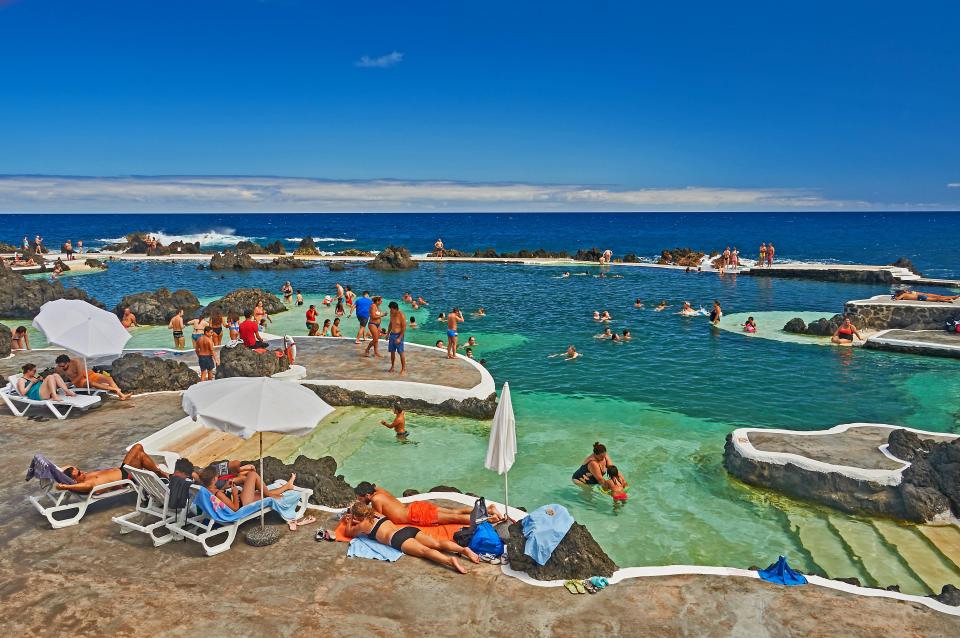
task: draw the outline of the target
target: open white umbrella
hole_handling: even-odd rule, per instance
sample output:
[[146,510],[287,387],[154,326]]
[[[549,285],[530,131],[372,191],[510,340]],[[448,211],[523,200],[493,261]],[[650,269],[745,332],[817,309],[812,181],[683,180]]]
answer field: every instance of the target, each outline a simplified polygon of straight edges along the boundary
[[491,429],[485,464],[486,468],[504,476],[505,482],[505,510],[509,518],[508,477],[508,473],[514,462],[516,453],[516,440],[515,419],[510,395],[509,384],[504,382]]
[[43,333],[48,342],[66,349],[82,357],[86,368],[86,360],[90,358],[120,355],[131,336],[115,314],[96,307],[83,300],[58,299],[44,303],[32,323],[35,328]]
[[[195,384],[185,391],[182,398],[182,407],[189,416],[202,425],[248,439],[255,434],[260,434],[260,474],[263,479],[263,461],[262,432],[268,432],[300,436],[310,433],[322,419],[334,411],[333,407],[322,400],[312,391],[301,384],[264,377],[233,377]],[[261,527],[263,524],[263,507],[261,498]]]

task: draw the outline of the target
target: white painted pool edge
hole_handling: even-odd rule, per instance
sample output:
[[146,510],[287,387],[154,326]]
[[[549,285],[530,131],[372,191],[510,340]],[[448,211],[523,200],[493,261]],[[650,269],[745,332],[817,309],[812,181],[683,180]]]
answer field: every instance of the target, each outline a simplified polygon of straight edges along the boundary
[[802,431],[781,429],[747,428],[738,428],[732,432],[732,441],[735,448],[744,458],[779,465],[793,464],[806,470],[825,473],[834,472],[856,480],[869,481],[883,485],[894,486],[901,484],[903,472],[911,463],[895,457],[888,452],[881,450],[888,458],[903,464],[901,468],[893,470],[869,469],[834,464],[791,453],[757,450],[749,440],[750,432],[784,434],[795,436],[811,436],[842,433],[852,428],[861,427],[878,427],[890,429],[903,429],[922,435],[957,438],[957,436],[949,433],[927,431],[901,426],[872,423],[849,423],[835,426],[825,430]]

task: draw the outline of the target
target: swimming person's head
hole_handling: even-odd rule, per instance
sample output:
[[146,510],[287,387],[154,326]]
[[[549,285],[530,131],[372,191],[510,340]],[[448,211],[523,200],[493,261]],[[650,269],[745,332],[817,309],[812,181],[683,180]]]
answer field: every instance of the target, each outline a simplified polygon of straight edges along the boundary
[[598,456],[606,453],[607,451],[606,447],[602,444],[596,441],[593,445],[593,454]]

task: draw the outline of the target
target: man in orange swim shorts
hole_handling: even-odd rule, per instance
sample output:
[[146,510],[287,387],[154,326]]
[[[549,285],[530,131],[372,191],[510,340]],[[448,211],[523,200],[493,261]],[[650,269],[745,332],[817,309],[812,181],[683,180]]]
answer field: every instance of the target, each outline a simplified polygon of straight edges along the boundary
[[[386,517],[393,523],[414,525],[423,527],[432,525],[455,524],[469,525],[472,507],[452,508],[441,507],[427,501],[417,501],[406,505],[386,490],[364,480],[356,486],[355,491],[359,501],[372,507],[374,511]],[[491,523],[499,522],[502,518],[493,505],[489,505],[488,512]]]
[[56,366],[59,373],[70,380],[77,389],[85,389],[89,383],[89,387],[115,393],[122,400],[127,400],[133,393],[124,393],[110,376],[88,370],[80,360],[75,359],[71,360],[68,355],[61,355],[56,358]]

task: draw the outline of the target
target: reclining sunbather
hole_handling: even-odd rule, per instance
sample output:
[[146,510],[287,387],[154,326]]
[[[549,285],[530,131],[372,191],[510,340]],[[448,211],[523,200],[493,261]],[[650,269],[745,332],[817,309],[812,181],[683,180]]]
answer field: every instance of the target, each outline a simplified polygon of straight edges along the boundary
[[[386,516],[392,523],[425,526],[451,524],[471,525],[470,517],[473,507],[466,507],[453,509],[438,506],[428,501],[417,501],[406,505],[386,490],[364,480],[356,486],[355,491],[360,502],[371,507],[376,513]],[[489,519],[492,524],[503,520],[492,504],[488,508]]]
[[960,295],[954,295],[950,296],[906,290],[899,290],[894,295],[894,300],[907,300],[933,302],[952,302],[960,298]]
[[69,466],[63,469],[64,473],[77,482],[71,485],[60,483],[55,484],[57,489],[81,493],[87,493],[99,485],[130,478],[128,474],[123,468],[127,466],[152,472],[165,479],[168,475],[158,467],[154,460],[145,451],[141,444],[137,443],[131,447],[124,457],[119,467],[84,472],[74,466]]
[[383,516],[379,516],[371,507],[359,501],[353,504],[344,518],[345,524],[344,533],[351,538],[364,535],[371,539],[394,548],[408,555],[423,558],[451,568],[464,575],[467,571],[456,558],[442,552],[450,552],[464,556],[475,563],[479,563],[480,559],[475,552],[452,541],[437,539],[415,527],[399,527]]

